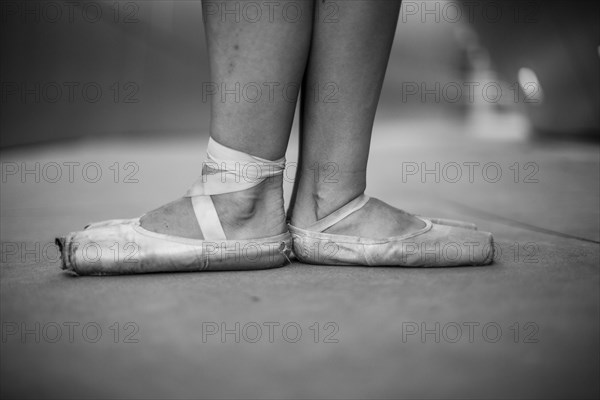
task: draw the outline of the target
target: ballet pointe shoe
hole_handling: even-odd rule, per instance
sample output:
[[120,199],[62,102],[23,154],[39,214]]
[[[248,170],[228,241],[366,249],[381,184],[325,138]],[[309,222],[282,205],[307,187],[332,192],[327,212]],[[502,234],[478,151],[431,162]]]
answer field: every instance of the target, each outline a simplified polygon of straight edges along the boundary
[[207,152],[208,160],[204,163],[202,175],[187,192],[185,196],[190,198],[196,218],[204,239],[192,239],[154,232],[143,228],[140,223],[141,218],[112,220],[89,224],[81,231],[73,232],[55,239],[61,253],[61,268],[79,275],[106,275],[194,271],[253,270],[280,267],[288,263],[292,245],[291,235],[287,231],[279,235],[245,240],[229,240],[225,234],[211,196],[245,190],[258,185],[266,179],[283,173],[285,158],[274,161],[266,160],[225,147],[210,138]]
[[424,224],[423,228],[401,236],[382,238],[367,238],[345,235],[324,233],[324,231],[358,210],[367,204],[369,197],[363,194],[328,216],[305,228],[299,228],[289,224],[289,228],[293,238],[293,252],[300,261],[313,264],[416,267],[446,267],[490,264],[493,260],[494,250],[492,234],[464,227],[435,223],[430,219],[418,217]]

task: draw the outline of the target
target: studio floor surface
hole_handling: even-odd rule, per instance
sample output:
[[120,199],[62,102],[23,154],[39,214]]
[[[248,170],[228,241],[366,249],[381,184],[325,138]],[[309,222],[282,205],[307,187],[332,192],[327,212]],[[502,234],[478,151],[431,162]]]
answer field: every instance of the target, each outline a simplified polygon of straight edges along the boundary
[[[2,151],[1,230],[1,398],[472,398],[597,398],[599,394],[599,149],[597,144],[488,141],[467,135],[454,122],[422,122],[394,124],[383,122],[376,125],[370,159],[368,193],[416,214],[471,220],[495,235],[497,257],[493,266],[444,269],[333,267],[297,263],[267,271],[183,273],[114,277],[74,277],[60,270],[53,237],[82,228],[88,221],[137,216],[181,195],[199,174],[207,136],[81,141]],[[297,157],[292,143],[288,160]]]

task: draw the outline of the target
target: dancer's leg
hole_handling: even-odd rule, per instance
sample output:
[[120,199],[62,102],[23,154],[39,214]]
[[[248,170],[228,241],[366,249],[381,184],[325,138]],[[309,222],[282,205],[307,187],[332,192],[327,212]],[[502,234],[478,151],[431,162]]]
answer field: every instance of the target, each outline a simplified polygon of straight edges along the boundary
[[[276,160],[285,154],[295,108],[295,89],[302,81],[309,49],[312,26],[313,0],[279,1],[263,9],[259,18],[256,9],[246,9],[244,1],[204,2],[205,24],[211,75],[211,81],[203,86],[211,94],[211,136],[218,142],[228,147],[262,158]],[[211,196],[228,239],[249,239],[279,234],[286,230],[282,194],[282,176],[268,179],[256,187],[243,191]],[[141,221],[143,227],[156,232],[201,239],[202,235],[189,198],[182,198],[146,214]]]
[[[339,10],[338,22],[325,23],[315,20],[313,39],[305,85],[307,89],[303,97],[301,123],[301,160],[296,182],[297,188],[291,212],[292,226],[305,227],[330,214],[361,194],[366,189],[366,169],[372,128],[395,30],[400,6],[400,0],[356,0],[334,2]],[[376,199],[371,199],[366,206],[330,228],[326,232],[352,235],[370,238],[394,236],[423,227],[423,222]],[[331,102],[312,95],[314,89],[330,84],[338,88],[339,92]],[[315,15],[326,15],[331,8],[324,2],[318,1],[317,6],[323,9]]]

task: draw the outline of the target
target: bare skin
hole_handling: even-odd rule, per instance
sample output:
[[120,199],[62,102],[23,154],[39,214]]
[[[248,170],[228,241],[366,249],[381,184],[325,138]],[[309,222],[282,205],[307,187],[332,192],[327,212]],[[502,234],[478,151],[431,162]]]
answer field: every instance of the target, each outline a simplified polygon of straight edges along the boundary
[[[275,160],[285,155],[296,105],[297,92],[301,85],[310,47],[313,7],[313,0],[281,2],[271,21],[266,14],[256,23],[246,18],[235,19],[235,15],[216,14],[207,16],[205,24],[212,83],[218,92],[211,96],[211,136],[218,142],[228,147],[266,159]],[[283,198],[282,177],[269,179],[259,186],[243,191],[213,196],[213,200],[227,239],[251,239],[276,235],[287,231]],[[195,218],[190,199],[183,198],[148,213],[141,220],[141,225],[148,230],[184,237],[202,239],[202,233]],[[281,11],[290,2],[290,9],[300,8],[301,17],[291,23]],[[228,9],[233,11],[236,2],[232,2]]]
[[[340,12],[336,23],[315,21],[310,59],[306,74],[306,87],[310,89],[332,83],[340,90],[333,101],[316,100],[311,96],[303,96],[301,122],[301,159],[290,213],[292,226],[305,227],[335,211],[364,192],[366,188],[366,172],[372,128],[396,27],[401,1],[343,1],[335,3]],[[423,222],[379,200],[372,199],[367,205],[330,228],[325,232],[373,238],[390,237],[417,230],[424,226]],[[318,2],[316,6],[323,9],[315,15],[327,15],[328,3]],[[321,174],[315,174],[315,167],[320,169]]]
[[[205,23],[211,70],[211,81],[230,89],[253,82],[264,88],[260,101],[235,101],[235,95],[212,95],[211,136],[224,145],[259,157],[273,160],[284,156],[287,147],[295,106],[291,92],[284,96],[278,87],[292,88],[304,82],[305,93],[301,106],[301,158],[288,217],[294,226],[305,227],[328,215],[364,192],[366,185],[366,169],[373,123],[393,38],[400,6],[400,0],[375,1],[370,0],[335,2],[340,12],[336,23],[323,23],[323,17],[331,11],[323,1],[292,1],[302,7],[303,18],[291,24],[275,12],[275,21],[245,22],[208,17]],[[252,239],[280,234],[287,231],[281,177],[276,177],[245,191],[212,196],[227,239]],[[373,238],[395,236],[422,228],[422,221],[373,198],[366,206],[330,228],[326,232]],[[141,220],[142,226],[152,231],[196,239],[203,239],[189,199],[183,198],[148,213]],[[332,84],[338,88],[337,102],[330,103],[311,95],[311,89]],[[323,174],[315,175],[314,167],[336,171],[330,180],[319,179]],[[280,83],[269,97],[266,83]],[[313,14],[313,7],[319,7],[318,12]]]

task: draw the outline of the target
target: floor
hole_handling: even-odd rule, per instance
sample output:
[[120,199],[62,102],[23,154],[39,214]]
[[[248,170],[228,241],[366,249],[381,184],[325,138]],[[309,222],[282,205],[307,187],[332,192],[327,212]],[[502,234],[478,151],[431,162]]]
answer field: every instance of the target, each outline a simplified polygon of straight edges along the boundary
[[[163,274],[116,277],[74,277],[60,270],[53,238],[97,220],[135,216],[181,195],[198,174],[207,137],[166,136],[161,138],[85,140],[2,151],[1,229],[2,255],[0,274],[2,334],[0,395],[4,398],[560,398],[597,398],[599,394],[599,317],[600,165],[598,144],[484,139],[453,120],[435,119],[398,122],[378,121],[371,151],[368,193],[417,214],[470,220],[495,235],[497,258],[492,266],[445,269],[332,267],[294,263],[283,268],[264,271]],[[294,142],[287,160],[296,158]],[[288,197],[291,182],[285,182]]]

